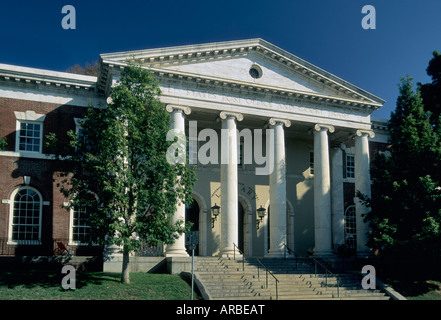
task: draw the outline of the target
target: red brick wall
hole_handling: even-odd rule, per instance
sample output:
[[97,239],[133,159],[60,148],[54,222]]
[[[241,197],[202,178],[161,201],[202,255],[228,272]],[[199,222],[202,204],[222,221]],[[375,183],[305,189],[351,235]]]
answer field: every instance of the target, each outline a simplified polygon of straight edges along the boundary
[[[40,248],[33,248],[28,252],[23,251],[23,254],[51,254],[53,250],[53,239],[69,239],[69,221],[70,213],[62,205],[66,201],[56,185],[57,176],[54,165],[54,161],[50,160],[5,156],[0,156],[0,195],[2,200],[10,200],[13,191],[19,187],[24,185],[23,176],[31,176],[30,185],[41,193],[44,201],[48,201],[50,205],[44,205],[42,215],[42,229],[41,236],[43,244]],[[5,151],[15,151],[15,142],[16,120],[14,111],[24,112],[30,110],[46,116],[43,126],[43,137],[51,132],[56,133],[59,138],[63,140],[67,138],[66,131],[75,129],[74,118],[82,118],[87,108],[82,107],[5,98],[0,98],[0,136],[7,138],[8,145]],[[0,202],[0,239],[8,238],[10,204]],[[43,141],[43,153],[47,152]],[[0,256],[2,252],[0,247]]]

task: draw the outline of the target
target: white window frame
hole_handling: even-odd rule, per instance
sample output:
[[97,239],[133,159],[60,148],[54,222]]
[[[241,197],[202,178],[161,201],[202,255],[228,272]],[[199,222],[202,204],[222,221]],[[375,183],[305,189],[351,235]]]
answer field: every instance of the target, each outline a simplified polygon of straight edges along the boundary
[[[353,154],[346,154],[345,161],[345,175],[347,179],[355,179],[355,155]],[[353,160],[353,165],[351,166],[348,165],[349,162],[348,159],[350,156]],[[349,176],[348,173],[348,168],[352,168],[353,170],[352,172],[353,176]]]
[[199,143],[198,139],[190,136],[189,135],[188,140],[186,143],[186,151],[188,155],[188,164],[195,165],[199,164],[198,163],[198,153]]
[[245,154],[244,156],[245,150],[245,143],[243,139],[239,140],[237,145],[238,149],[237,152],[238,157],[237,162],[238,169],[244,169],[245,167]]
[[[310,151],[308,155],[309,159],[308,157],[309,165],[309,172],[310,176],[314,176],[314,160],[315,154],[314,156],[314,151]],[[312,157],[312,162],[311,160]]]
[[[86,242],[77,241],[73,239],[73,235],[74,235],[73,231],[74,225],[74,207],[72,206],[70,206],[69,211],[70,215],[69,220],[69,245],[80,246],[88,245],[88,243]],[[86,226],[89,228],[91,228],[91,226]]]
[[[43,136],[44,126],[44,122],[46,115],[34,113],[36,112],[29,110],[25,112],[19,112],[15,111],[14,113],[16,118],[16,134],[15,147],[15,151],[21,154],[42,154]],[[39,150],[37,151],[20,150],[20,132],[22,123],[33,124],[40,124],[39,146]]]
[[[355,205],[351,205],[346,208],[344,215],[345,244],[349,246],[349,247],[353,249],[357,247],[357,234],[356,229],[357,231],[356,211],[356,207]],[[353,209],[353,216],[352,214],[349,221],[348,216],[348,215],[350,211],[352,211]],[[352,231],[354,232],[348,232],[347,233],[348,229]]]
[[84,120],[83,118],[74,118],[75,126],[75,133],[78,135],[81,129],[83,129],[82,124]]
[[[28,186],[21,186],[13,191],[9,202],[10,204],[9,220],[8,231],[8,239],[7,244],[22,245],[41,245],[42,216],[43,205],[47,204],[43,200],[41,193],[36,189],[32,187]],[[14,209],[15,201],[15,197],[17,193],[25,189],[29,189],[34,191],[39,196],[40,202],[39,215],[38,236],[37,240],[12,240],[13,226]]]

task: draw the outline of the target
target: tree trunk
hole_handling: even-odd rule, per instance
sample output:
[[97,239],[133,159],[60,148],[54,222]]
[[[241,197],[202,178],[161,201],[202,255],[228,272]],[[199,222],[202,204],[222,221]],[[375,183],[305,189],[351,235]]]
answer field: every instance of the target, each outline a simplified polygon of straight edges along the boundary
[[130,257],[129,255],[129,251],[126,246],[127,245],[124,245],[123,252],[122,274],[121,279],[121,283],[128,284],[130,284],[129,264]]

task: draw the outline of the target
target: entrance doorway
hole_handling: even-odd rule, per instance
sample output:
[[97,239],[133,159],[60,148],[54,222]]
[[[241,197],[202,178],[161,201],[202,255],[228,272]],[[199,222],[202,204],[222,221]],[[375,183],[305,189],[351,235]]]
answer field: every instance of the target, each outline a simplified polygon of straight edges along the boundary
[[244,209],[241,203],[239,201],[238,204],[238,244],[237,244],[241,252],[245,253],[244,242]]

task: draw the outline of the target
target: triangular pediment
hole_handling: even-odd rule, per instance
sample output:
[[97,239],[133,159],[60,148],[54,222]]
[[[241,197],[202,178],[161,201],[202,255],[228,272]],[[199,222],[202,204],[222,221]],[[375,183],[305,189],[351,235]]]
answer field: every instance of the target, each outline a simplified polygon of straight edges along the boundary
[[[219,84],[223,86],[276,94],[299,98],[311,99],[362,108],[377,109],[384,104],[383,100],[325,71],[267,42],[261,39],[244,40],[144,50],[107,54],[101,55],[101,68],[104,72],[100,77],[102,86],[106,78],[105,71],[116,67],[123,68],[129,59],[134,59],[151,70],[157,75],[166,79],[174,78],[183,81],[195,81],[199,83]],[[249,72],[251,68],[257,70]]]
[[301,73],[300,74],[273,61],[265,59],[259,53],[251,52],[250,54],[236,57],[190,63],[184,63],[176,65],[157,66],[172,71],[180,72],[186,74],[192,74],[204,77],[209,77],[216,78],[220,81],[231,81],[246,85],[257,85],[304,92],[333,95],[339,95],[338,90],[332,90],[320,84]]

